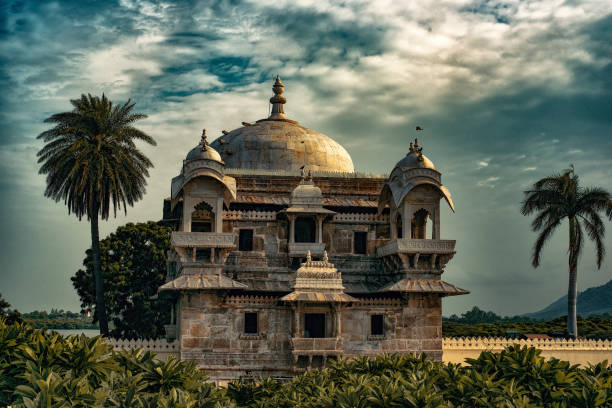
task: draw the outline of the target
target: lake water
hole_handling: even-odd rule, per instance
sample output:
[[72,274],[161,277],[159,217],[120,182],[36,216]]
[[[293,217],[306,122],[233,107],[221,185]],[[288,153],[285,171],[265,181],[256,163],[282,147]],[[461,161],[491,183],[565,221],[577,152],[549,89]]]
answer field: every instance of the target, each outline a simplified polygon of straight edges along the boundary
[[66,337],[72,335],[79,335],[84,334],[88,337],[94,337],[100,334],[98,329],[56,329],[54,330]]

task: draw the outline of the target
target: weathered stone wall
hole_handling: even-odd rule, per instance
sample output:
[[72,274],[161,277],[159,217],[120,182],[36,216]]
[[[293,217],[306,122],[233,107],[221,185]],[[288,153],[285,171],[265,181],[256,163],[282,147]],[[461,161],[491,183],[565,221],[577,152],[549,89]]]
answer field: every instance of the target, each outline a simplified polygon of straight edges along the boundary
[[[295,372],[291,344],[293,317],[290,307],[279,304],[276,297],[244,296],[221,298],[214,294],[201,293],[182,296],[179,320],[180,332],[180,359],[196,361],[215,381],[224,381],[247,376],[292,376]],[[343,356],[367,355],[372,356],[385,352],[400,353],[424,352],[438,361],[442,357],[440,330],[441,318],[439,296],[415,295],[406,300],[394,299],[365,299],[342,312],[342,332]],[[255,335],[243,334],[245,312],[257,312],[259,333]],[[370,314],[384,314],[384,336],[370,336]]]
[[[343,331],[344,357],[353,357],[359,355],[373,356],[382,353],[419,353],[424,352],[435,360],[441,360],[442,356],[441,325],[441,298],[436,295],[424,295],[419,294],[409,296],[407,300],[365,300],[353,306],[343,314]],[[370,336],[370,319],[372,314],[384,314],[384,336]]]
[[[274,298],[263,298],[259,302],[236,304],[225,302],[217,294],[205,293],[182,296],[181,303],[180,326],[181,333],[180,342],[180,355],[181,359],[194,361],[215,380],[227,380],[247,375],[252,376],[289,376],[292,361],[289,347],[290,325],[290,309],[277,306]],[[259,335],[253,336],[243,334],[244,312],[258,312]]]

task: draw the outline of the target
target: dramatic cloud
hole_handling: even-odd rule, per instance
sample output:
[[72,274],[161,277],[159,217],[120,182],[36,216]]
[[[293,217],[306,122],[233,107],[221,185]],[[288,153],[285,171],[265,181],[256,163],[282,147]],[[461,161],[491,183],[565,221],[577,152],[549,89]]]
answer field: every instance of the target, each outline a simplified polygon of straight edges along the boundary
[[[444,314],[457,313],[475,304],[504,313],[526,312],[547,304],[565,292],[566,245],[562,231],[550,244],[537,271],[530,266],[530,247],[535,237],[519,210],[523,190],[539,178],[574,165],[583,183],[612,189],[609,178],[612,120],[612,4],[608,1],[394,1],[390,0],[334,2],[319,1],[182,1],[161,3],[128,0],[116,2],[59,2],[7,1],[0,6],[1,111],[0,184],[3,193],[1,226],[6,238],[0,253],[4,262],[0,289],[10,302],[24,310],[59,307],[76,310],[79,303],[69,281],[88,248],[88,226],[67,215],[64,206],[43,198],[44,179],[37,174],[36,155],[42,144],[34,138],[46,127],[42,121],[52,113],[70,109],[69,101],[82,93],[105,94],[118,103],[132,98],[149,117],[140,126],[156,138],[159,146],[144,148],[155,164],[144,200],[117,219],[104,224],[104,234],[125,222],[161,218],[161,204],[185,154],[197,142],[202,126],[213,136],[267,115],[272,76],[279,73],[285,82],[288,116],[337,140],[348,149],[359,171],[386,173],[402,157],[417,124],[426,130],[419,135],[426,154],[441,171],[457,206],[457,213],[443,215],[442,237],[456,239],[458,251],[444,275],[444,279],[473,291],[471,295],[445,300]],[[591,247],[587,247],[579,268],[581,289],[610,280],[610,260],[596,273]]]

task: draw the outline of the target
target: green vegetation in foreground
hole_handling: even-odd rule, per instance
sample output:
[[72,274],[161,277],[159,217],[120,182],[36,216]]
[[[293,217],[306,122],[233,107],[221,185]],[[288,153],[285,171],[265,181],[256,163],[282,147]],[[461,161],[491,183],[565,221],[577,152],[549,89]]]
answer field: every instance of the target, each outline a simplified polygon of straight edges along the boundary
[[483,352],[477,359],[468,359],[469,366],[432,362],[423,357],[391,355],[381,355],[372,360],[365,358],[332,362],[329,369],[309,371],[284,384],[271,379],[254,382],[233,382],[225,390],[207,382],[207,376],[196,369],[194,363],[170,359],[166,362],[156,360],[151,352],[135,351],[114,352],[98,337],[73,336],[65,338],[54,332],[38,330],[22,324],[7,325],[0,319],[0,404],[16,407],[55,407],[173,407],[177,408],[222,407],[360,408],[375,407],[612,407],[612,367],[606,361],[583,369],[555,359],[544,359],[536,349],[515,346],[498,353]]
[[93,323],[92,319],[82,314],[61,310],[53,309],[49,312],[43,311],[36,311],[28,313],[23,313],[21,316],[24,321],[30,324],[35,328],[40,329],[99,329],[98,325]]

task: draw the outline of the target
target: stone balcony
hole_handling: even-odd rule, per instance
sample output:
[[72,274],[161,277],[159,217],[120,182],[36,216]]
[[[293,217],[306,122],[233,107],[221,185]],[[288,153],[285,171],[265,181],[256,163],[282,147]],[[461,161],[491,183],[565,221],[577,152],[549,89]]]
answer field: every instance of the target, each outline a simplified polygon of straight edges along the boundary
[[235,247],[235,239],[234,234],[230,233],[204,232],[189,232],[177,231],[171,233],[170,242],[173,247],[192,248],[225,248],[230,249]]
[[454,250],[456,242],[455,240],[443,240],[421,239],[394,239],[378,247],[377,248],[377,256],[381,257],[397,253],[416,254],[416,253],[427,254],[454,254]]
[[294,355],[339,355],[343,352],[342,339],[338,337],[312,338],[294,337],[290,339],[291,343],[291,348]]
[[305,257],[309,250],[312,256],[322,256],[325,249],[325,243],[301,243],[289,242],[288,245],[288,250],[289,256],[294,257]]
[[382,257],[389,266],[395,270],[403,270],[407,272],[441,272],[445,266],[455,253],[455,240],[413,239],[408,239],[393,239],[377,247],[376,252],[378,257]]

